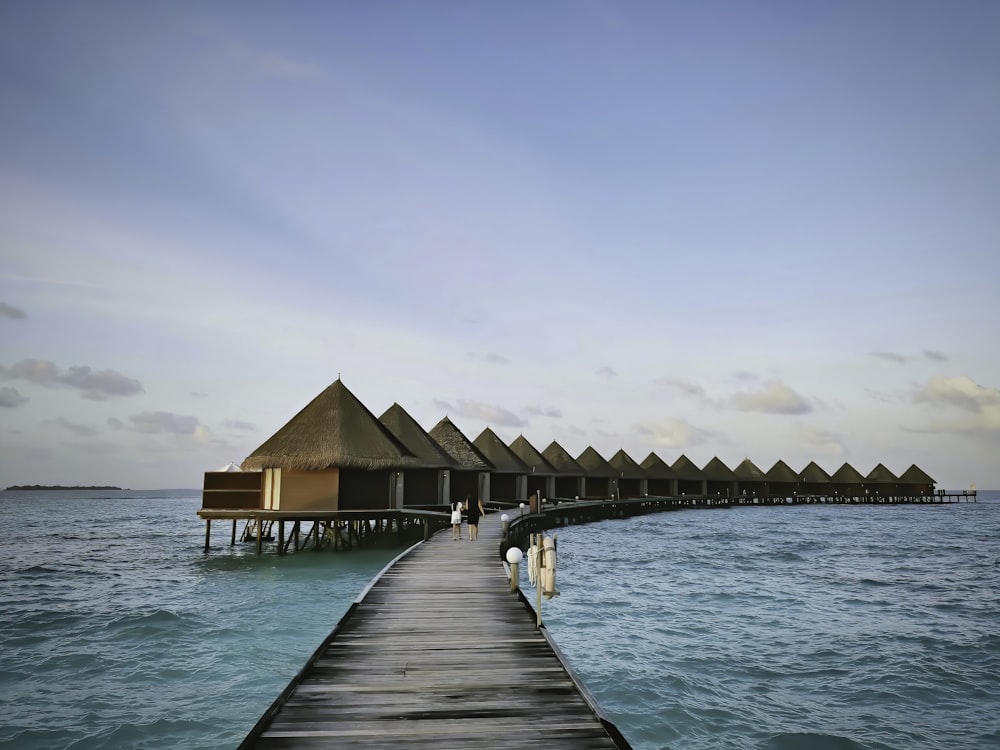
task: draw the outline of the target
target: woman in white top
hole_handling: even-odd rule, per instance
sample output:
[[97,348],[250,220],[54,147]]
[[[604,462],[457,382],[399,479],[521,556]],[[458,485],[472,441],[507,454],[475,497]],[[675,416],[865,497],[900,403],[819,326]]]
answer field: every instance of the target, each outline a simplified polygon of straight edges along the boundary
[[453,540],[461,540],[462,505],[463,507],[462,501],[453,501],[451,504],[451,520],[453,531]]

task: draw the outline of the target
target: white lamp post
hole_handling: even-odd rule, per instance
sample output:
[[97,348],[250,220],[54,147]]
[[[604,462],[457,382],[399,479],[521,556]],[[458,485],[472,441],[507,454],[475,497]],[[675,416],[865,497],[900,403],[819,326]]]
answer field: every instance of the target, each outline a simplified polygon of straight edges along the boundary
[[519,564],[523,559],[523,553],[521,549],[515,546],[508,549],[506,553],[506,559],[511,568],[510,583],[510,590],[515,593],[519,586]]

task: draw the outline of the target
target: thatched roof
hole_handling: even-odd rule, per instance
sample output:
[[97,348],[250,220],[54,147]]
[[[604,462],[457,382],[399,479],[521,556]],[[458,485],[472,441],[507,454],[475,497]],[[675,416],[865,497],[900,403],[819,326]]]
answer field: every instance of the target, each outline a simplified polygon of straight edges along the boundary
[[489,471],[493,469],[493,465],[461,432],[447,417],[445,417],[436,425],[428,433],[453,461],[454,470],[483,471]]
[[487,426],[473,442],[474,446],[493,464],[495,473],[514,474],[531,474],[531,469]]
[[335,467],[369,470],[404,468],[418,465],[418,461],[411,451],[388,430],[338,379],[315,398],[241,463],[243,470],[258,470],[268,468],[308,471]]
[[618,471],[612,466],[592,447],[588,446],[575,461],[583,468],[586,476],[593,477],[614,477],[618,476]]
[[736,478],[734,472],[717,457],[713,457],[713,459],[706,464],[702,471],[705,479],[712,481],[732,481]]
[[531,444],[522,434],[509,445],[510,450],[523,462],[529,467],[530,473],[537,475],[550,476],[559,473]]
[[735,478],[742,482],[765,482],[766,478],[763,471],[752,462],[749,458],[745,458],[733,471]]
[[883,464],[879,463],[869,474],[865,480],[866,482],[883,483],[898,483],[898,478],[891,471],[886,468]]
[[779,459],[765,474],[767,482],[790,483],[797,483],[799,480],[798,474],[793,471],[784,461]]
[[901,483],[918,485],[933,485],[937,482],[913,463],[904,473],[900,475],[899,480]]
[[861,484],[865,481],[863,476],[853,467],[849,463],[845,462],[831,477],[831,481],[840,484]]
[[543,450],[542,455],[558,472],[565,475],[580,476],[584,476],[586,472],[568,452],[559,444],[554,440],[547,448]]
[[434,440],[398,403],[395,403],[379,417],[379,421],[417,457],[425,468],[450,468],[454,463],[450,457]]
[[678,479],[685,480],[700,480],[704,478],[703,471],[696,466],[686,455],[682,454],[671,467]]
[[800,472],[799,477],[801,481],[813,484],[828,483],[831,481],[831,477],[814,461],[810,461],[804,469]]
[[621,449],[607,462],[618,471],[618,475],[625,479],[642,479],[648,476],[644,470],[622,449]]
[[647,477],[654,479],[674,479],[676,476],[671,467],[664,462],[655,452],[651,452],[642,462],[640,466],[646,473]]

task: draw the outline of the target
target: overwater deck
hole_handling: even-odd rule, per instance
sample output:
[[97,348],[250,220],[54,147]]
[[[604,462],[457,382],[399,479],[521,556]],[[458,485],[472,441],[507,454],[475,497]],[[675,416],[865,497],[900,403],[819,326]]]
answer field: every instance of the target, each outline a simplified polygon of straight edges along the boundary
[[536,629],[535,618],[521,597],[511,593],[498,553],[501,530],[498,514],[490,514],[480,523],[480,539],[470,543],[465,526],[463,539],[454,542],[449,529],[438,533],[393,563],[362,596],[243,742],[240,749],[343,748],[435,748],[543,748],[551,749],[630,748],[625,740],[570,671],[544,629]]

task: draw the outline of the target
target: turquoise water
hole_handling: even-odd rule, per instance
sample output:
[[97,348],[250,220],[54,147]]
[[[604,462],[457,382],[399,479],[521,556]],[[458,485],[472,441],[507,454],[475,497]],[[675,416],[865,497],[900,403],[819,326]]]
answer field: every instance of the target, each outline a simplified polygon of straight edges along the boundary
[[[570,663],[636,749],[743,748],[1000,748],[1000,603],[1000,502],[945,506],[754,508],[670,513],[559,530],[559,597],[542,605],[547,624]],[[0,493],[0,509],[9,523],[8,549],[0,560],[0,746],[15,748],[234,748],[366,585],[400,549],[254,556],[252,546],[229,548],[226,524],[213,525],[213,553],[202,554],[204,524],[197,519],[199,491],[176,490],[146,493]]]

